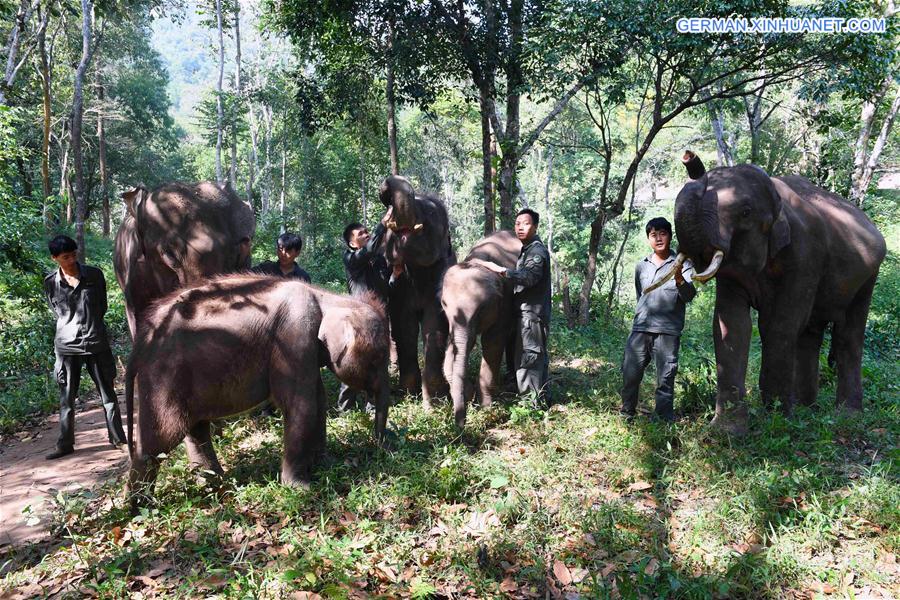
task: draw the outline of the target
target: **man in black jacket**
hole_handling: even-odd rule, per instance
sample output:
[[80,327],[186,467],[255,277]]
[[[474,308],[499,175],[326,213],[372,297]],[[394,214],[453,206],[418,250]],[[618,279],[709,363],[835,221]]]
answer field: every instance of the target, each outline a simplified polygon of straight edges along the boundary
[[279,236],[276,243],[277,261],[264,261],[250,270],[255,273],[298,279],[307,283],[311,282],[310,275],[295,262],[302,249],[303,243],[301,236],[293,233],[285,232]]
[[54,342],[56,357],[54,374],[60,390],[60,434],[55,451],[45,457],[49,460],[56,459],[74,452],[74,401],[78,394],[82,365],[86,365],[89,373],[100,394],[105,411],[109,442],[117,448],[126,442],[114,385],[116,371],[104,321],[107,305],[106,279],[100,269],[80,264],[77,260],[77,243],[71,238],[60,234],[47,243],[52,259],[60,267],[46,276],[43,283],[45,297],[56,319],[56,329]]
[[[343,239],[347,246],[342,257],[347,278],[348,290],[351,296],[358,296],[370,292],[375,293],[386,305],[388,300],[388,292],[393,283],[403,275],[404,269],[402,264],[389,267],[383,253],[380,252],[386,230],[385,224],[390,220],[392,213],[392,206],[387,211],[371,235],[365,226],[357,222],[349,223],[343,233]],[[338,406],[341,411],[349,411],[357,406],[357,397],[353,390],[342,384],[339,393]]]

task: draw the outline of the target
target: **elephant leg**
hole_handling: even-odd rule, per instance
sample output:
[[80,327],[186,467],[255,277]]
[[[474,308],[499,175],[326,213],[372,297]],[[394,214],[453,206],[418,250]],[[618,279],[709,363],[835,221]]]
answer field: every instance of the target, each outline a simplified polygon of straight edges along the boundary
[[424,308],[422,323],[422,333],[424,353],[423,406],[429,410],[433,405],[433,400],[438,397],[449,395],[449,385],[442,372],[442,366],[447,343],[448,325],[445,315],[438,306],[432,305]]
[[818,393],[819,373],[819,358],[826,324],[821,322],[811,322],[798,338],[794,371],[794,396],[799,405],[808,406],[814,404]]
[[309,380],[298,381],[288,376],[279,377],[272,383],[273,395],[278,399],[284,413],[284,450],[281,471],[281,481],[287,485],[305,487],[309,485],[312,475],[312,468],[322,447],[325,434],[320,397],[321,375],[315,369],[315,381]]
[[418,363],[418,341],[419,323],[415,314],[408,305],[408,301],[404,298],[395,299],[392,295],[392,303],[389,307],[390,319],[390,332],[396,347],[400,386],[403,391],[410,394],[417,394],[421,387],[421,374]]
[[150,498],[160,465],[159,455],[170,453],[181,441],[187,432],[184,426],[186,416],[173,405],[165,401],[167,394],[165,390],[152,398],[138,398],[136,436],[126,489],[126,496],[133,510],[145,504]]
[[844,323],[835,323],[832,335],[832,345],[834,349],[837,368],[837,383],[836,405],[850,411],[860,411],[862,407],[862,384],[861,377],[862,351],[865,334],[865,327],[876,279],[874,275],[859,291],[847,310]]
[[192,427],[185,439],[186,448],[190,464],[200,469],[214,472],[220,475],[224,473],[215,453],[211,434],[210,421],[201,421]]
[[489,407],[499,386],[500,368],[505,348],[505,339],[495,332],[491,331],[482,335],[482,358],[479,381],[479,388],[481,395],[481,407]]
[[746,293],[739,287],[728,280],[721,279],[717,280],[717,291],[713,322],[714,343],[717,368],[717,391],[715,416],[710,425],[733,435],[744,435],[747,431],[747,409],[744,398],[745,390],[745,382],[751,333],[750,305]]

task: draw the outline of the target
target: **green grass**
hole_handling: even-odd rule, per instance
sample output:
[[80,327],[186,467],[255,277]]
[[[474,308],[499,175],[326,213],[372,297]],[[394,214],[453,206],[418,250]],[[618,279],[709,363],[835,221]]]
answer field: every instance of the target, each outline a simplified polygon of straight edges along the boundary
[[[639,418],[630,424],[618,417],[619,363],[630,317],[627,308],[585,329],[568,330],[554,323],[551,346],[555,398],[563,403],[546,412],[531,410],[527,401],[507,396],[490,410],[472,410],[463,436],[454,431],[449,406],[427,415],[412,397],[392,408],[389,424],[395,435],[390,452],[375,447],[368,416],[329,416],[327,462],[319,468],[309,491],[279,485],[281,421],[241,418],[227,424],[216,444],[227,476],[199,481],[188,469],[182,448],[165,461],[152,506],[133,518],[123,507],[118,479],[93,492],[58,496],[53,543],[9,552],[0,559],[0,589],[108,597],[287,597],[304,590],[326,597],[491,598],[509,596],[529,598],[574,594],[590,598],[781,598],[803,593],[860,597],[866,589],[887,598],[900,596],[900,486],[897,443],[900,433],[897,311],[900,271],[893,247],[874,299],[864,363],[865,407],[862,415],[847,415],[834,410],[834,377],[822,358],[822,388],[817,406],[798,409],[790,419],[761,409],[754,382],[759,366],[758,342],[753,345],[750,364],[751,435],[737,441],[708,430],[716,378],[709,331],[713,290],[703,290],[691,306],[683,340],[676,403],[682,420],[670,427]],[[652,373],[648,373],[641,391],[643,402],[652,397]],[[337,382],[326,374],[329,397],[336,398]],[[898,226],[886,225],[886,237],[896,242]]]

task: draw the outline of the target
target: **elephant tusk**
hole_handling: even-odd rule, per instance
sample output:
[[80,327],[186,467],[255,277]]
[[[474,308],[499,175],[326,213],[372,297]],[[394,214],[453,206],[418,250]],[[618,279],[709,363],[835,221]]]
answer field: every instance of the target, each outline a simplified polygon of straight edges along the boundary
[[705,283],[710,279],[714,277],[719,269],[724,258],[724,252],[721,250],[716,250],[708,268],[701,273],[694,275],[692,279],[701,283]]
[[645,294],[653,291],[663,286],[668,280],[672,278],[677,267],[683,264],[687,257],[683,253],[679,253],[676,258],[672,268],[661,278],[645,289],[642,293]]
[[418,232],[422,230],[424,226],[424,224],[420,223],[414,224],[413,231]]

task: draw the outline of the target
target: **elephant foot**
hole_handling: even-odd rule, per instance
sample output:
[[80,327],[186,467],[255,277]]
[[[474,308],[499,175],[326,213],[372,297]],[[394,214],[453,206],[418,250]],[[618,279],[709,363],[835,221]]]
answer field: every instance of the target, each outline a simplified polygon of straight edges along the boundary
[[429,398],[423,397],[422,407],[425,412],[430,412],[435,409],[435,405],[433,401]]
[[710,423],[711,427],[732,436],[739,437],[745,436],[748,432],[748,427],[746,421],[746,414],[742,417],[733,415],[729,416],[721,415],[716,415]]
[[729,435],[740,437],[748,434],[748,411],[740,390],[734,388],[727,391],[720,391],[717,400],[716,413],[710,424],[713,428],[717,429]]

